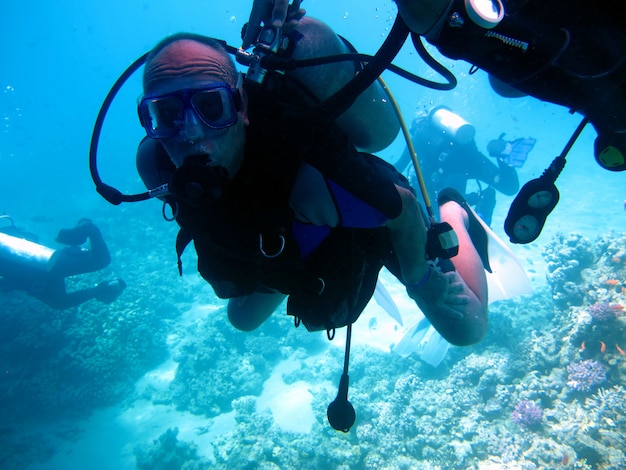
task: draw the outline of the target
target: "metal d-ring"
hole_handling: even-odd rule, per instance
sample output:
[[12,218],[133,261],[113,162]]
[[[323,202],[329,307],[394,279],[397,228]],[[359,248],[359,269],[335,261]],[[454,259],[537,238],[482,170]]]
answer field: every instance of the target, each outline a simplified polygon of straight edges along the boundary
[[285,246],[285,237],[282,235],[278,235],[278,236],[280,240],[280,246],[278,250],[275,254],[268,254],[265,250],[263,246],[263,234],[259,232],[259,249],[263,256],[269,259],[275,258],[282,254],[284,250]]

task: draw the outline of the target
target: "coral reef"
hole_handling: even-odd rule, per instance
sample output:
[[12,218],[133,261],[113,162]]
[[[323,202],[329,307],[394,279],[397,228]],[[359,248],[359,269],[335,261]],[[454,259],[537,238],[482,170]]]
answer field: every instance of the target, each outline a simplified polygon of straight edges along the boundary
[[273,317],[254,334],[235,331],[226,318],[226,312],[220,309],[197,321],[179,335],[189,338],[177,351],[172,358],[178,363],[176,377],[168,389],[157,394],[152,398],[160,403],[171,403],[176,405],[177,409],[212,417],[230,411],[232,400],[245,395],[260,394],[264,381],[269,378],[271,367],[292,350],[283,348],[284,341],[271,333],[279,327]]
[[588,307],[588,312],[591,317],[593,322],[600,323],[610,322],[611,320],[615,320],[617,315],[615,310],[609,302],[603,301],[605,302],[597,302]]
[[[459,468],[507,468],[526,469],[549,468],[620,468],[626,464],[625,448],[620,438],[626,431],[624,407],[626,400],[624,389],[617,384],[623,376],[625,359],[616,347],[624,332],[624,319],[619,305],[624,305],[623,292],[608,288],[603,279],[624,278],[615,272],[615,256],[607,256],[603,251],[614,245],[624,244],[624,237],[610,237],[594,243],[575,235],[559,235],[545,252],[550,266],[549,291],[539,289],[533,296],[495,303],[490,309],[491,322],[489,335],[479,345],[463,348],[452,348],[441,366],[433,370],[412,356],[404,359],[355,348],[352,355],[350,398],[357,410],[357,424],[347,436],[330,431],[324,419],[325,404],[333,399],[333,392],[315,398],[317,422],[310,435],[293,435],[280,431],[267,416],[246,407],[246,418],[229,434],[215,442],[218,468],[229,468],[262,462],[273,468],[303,467],[452,469]],[[315,383],[327,380],[342,357],[331,350],[318,356],[312,368],[292,372],[289,381],[300,379]],[[572,393],[567,381],[582,383],[583,377],[590,384],[589,391]],[[243,445],[241,453],[229,452],[237,445]],[[319,436],[323,441],[313,443],[314,436]],[[579,369],[584,369],[582,376],[574,375]],[[601,383],[604,368],[606,380]]]
[[543,416],[543,411],[540,406],[532,401],[526,400],[521,400],[515,407],[511,415],[511,418],[513,422],[523,427],[530,429],[537,428],[541,423]]
[[583,270],[592,266],[597,257],[595,248],[590,240],[578,234],[557,234],[544,249],[543,255],[546,262],[548,271],[546,275],[547,280],[553,291],[554,303],[559,307],[566,307],[570,305],[578,305],[584,298],[585,290],[581,283]]
[[[10,334],[0,330],[6,364],[18,364],[11,374],[13,394],[5,381],[3,395],[18,404],[17,394],[29,393],[36,379],[44,384],[38,403],[42,403],[62,377],[67,381],[68,396],[79,398],[86,410],[125,393],[135,377],[158,361],[166,343],[178,366],[174,380],[161,390],[146,390],[141,397],[204,416],[212,433],[213,462],[204,461],[192,441],[180,442],[175,427],[136,448],[137,468],[251,468],[424,469],[499,468],[508,469],[569,468],[625,468],[626,392],[623,386],[626,363],[622,348],[626,322],[622,309],[626,302],[620,283],[625,280],[626,236],[611,234],[592,242],[577,235],[559,235],[545,248],[549,283],[530,296],[493,303],[490,307],[490,329],[484,341],[466,348],[451,347],[442,364],[434,369],[413,356],[403,358],[361,345],[352,345],[349,398],[358,413],[355,425],[347,435],[330,429],[326,419],[326,407],[335,397],[343,359],[342,347],[329,347],[324,334],[312,334],[295,327],[283,308],[255,333],[240,333],[228,325],[223,305],[198,278],[156,291],[157,279],[148,271],[162,261],[156,256],[147,260],[145,278],[135,280],[141,290],[109,311],[92,304],[67,316],[10,304],[19,315],[9,317]],[[287,359],[300,365],[282,375],[285,384],[309,383],[315,420],[308,434],[284,430],[270,410],[257,408],[257,400],[276,365]],[[211,427],[225,412],[233,424],[221,432]],[[157,359],[149,358],[148,347],[157,351]],[[27,348],[36,360],[22,358]],[[45,375],[44,366],[55,366]],[[90,390],[99,387],[102,395]]]
[[567,367],[568,375],[567,385],[573,390],[587,392],[594,390],[604,383],[607,379],[607,370],[601,363],[595,360],[588,359],[571,364]]
[[0,387],[0,395],[6,406],[0,407],[0,418],[3,422],[22,421],[31,417],[50,419],[61,417],[86,415],[95,408],[114,404],[133,391],[135,381],[165,358],[166,352],[164,323],[147,306],[120,299],[112,306],[89,302],[74,310],[64,311],[53,311],[21,293],[12,293],[5,300],[4,324],[0,334],[3,352],[0,358],[0,365],[5,372]]
[[[42,460],[42,453],[50,458],[55,447],[53,437],[66,441],[76,439],[75,433],[64,433],[57,430],[67,427],[66,421],[84,418],[96,409],[116,404],[133,395],[136,381],[167,357],[167,322],[179,315],[180,311],[175,304],[177,286],[164,283],[159,273],[163,259],[157,246],[154,253],[137,262],[137,254],[145,252],[146,239],[136,233],[109,227],[103,222],[99,224],[112,251],[113,264],[104,270],[67,279],[68,291],[79,288],[90,287],[105,279],[123,277],[129,286],[112,305],[91,300],[74,309],[53,310],[22,292],[0,289],[0,300],[3,310],[0,332],[0,366],[2,373],[0,384],[0,422],[21,424],[5,433],[1,431],[0,468],[27,468],[30,463]],[[55,436],[48,435],[43,443],[36,426],[54,423]],[[115,251],[115,246],[124,246],[122,250]],[[11,465],[3,465],[10,458]]]
[[178,432],[178,428],[170,428],[149,445],[144,444],[136,447],[134,453],[138,470],[201,470],[210,466],[210,462],[200,458],[197,453],[197,447],[192,443],[186,442],[182,442],[177,439]]

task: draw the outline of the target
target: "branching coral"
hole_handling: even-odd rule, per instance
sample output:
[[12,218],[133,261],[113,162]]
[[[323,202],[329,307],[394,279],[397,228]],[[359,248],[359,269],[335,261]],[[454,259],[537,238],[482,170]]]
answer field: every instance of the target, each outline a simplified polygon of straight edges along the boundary
[[616,319],[616,310],[612,308],[609,302],[597,302],[589,306],[587,310],[594,322],[598,323],[602,323],[611,321]]
[[621,386],[617,385],[608,389],[600,388],[594,395],[586,400],[585,407],[596,422],[600,423],[605,429],[616,429],[621,432],[626,431],[626,389]]
[[523,427],[530,429],[537,428],[541,423],[543,416],[543,411],[541,407],[534,402],[527,400],[522,400],[516,405],[514,410],[511,415],[511,418],[513,422]]
[[197,453],[197,447],[192,443],[177,440],[178,428],[170,428],[162,434],[150,444],[137,446],[134,451],[138,470],[158,470],[181,469],[208,468],[211,463],[199,457]]
[[555,303],[560,306],[575,305],[580,305],[584,296],[584,288],[580,285],[582,271],[592,265],[596,258],[593,245],[589,239],[577,234],[557,234],[545,248],[543,255],[548,265],[548,272],[546,277],[552,290]]
[[607,369],[603,364],[595,360],[590,359],[571,364],[567,367],[568,375],[567,385],[573,390],[585,392],[589,392],[595,389],[607,380]]

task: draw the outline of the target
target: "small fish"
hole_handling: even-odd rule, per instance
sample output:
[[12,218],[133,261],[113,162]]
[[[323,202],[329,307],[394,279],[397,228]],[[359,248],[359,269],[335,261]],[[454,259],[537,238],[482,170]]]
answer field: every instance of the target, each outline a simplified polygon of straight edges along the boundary
[[616,348],[618,351],[622,356],[626,356],[626,352],[621,348],[620,347],[617,343],[616,346]]
[[615,279],[607,279],[604,283],[605,285],[614,286],[620,285],[622,284],[619,280]]
[[618,264],[622,262],[622,259],[619,257],[612,257],[611,260],[613,263]]
[[606,344],[602,341],[600,341],[600,351],[601,353],[605,353],[606,349]]
[[581,350],[583,350],[584,352],[585,348],[585,343],[584,340],[581,344]]
[[611,309],[616,310],[624,310],[624,306],[620,304],[611,304],[610,307]]

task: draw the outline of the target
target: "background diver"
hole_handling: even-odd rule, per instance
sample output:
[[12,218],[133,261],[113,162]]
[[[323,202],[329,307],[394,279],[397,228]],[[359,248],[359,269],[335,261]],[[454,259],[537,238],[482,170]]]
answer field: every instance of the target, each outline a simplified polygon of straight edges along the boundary
[[[411,129],[411,139],[414,146],[431,200],[436,200],[440,191],[447,187],[452,187],[462,194],[468,203],[487,225],[491,225],[492,217],[496,202],[496,191],[511,196],[516,194],[519,189],[519,182],[516,169],[522,166],[535,143],[535,138],[522,138],[511,141],[504,140],[504,134],[488,143],[487,148],[491,160],[478,150],[474,137],[476,128],[445,106],[437,106],[428,113],[423,113],[414,120]],[[413,185],[417,188],[417,184],[408,148],[394,164],[399,171],[409,175]]]
[[[66,246],[58,250],[38,243],[38,237],[14,225],[13,220],[7,216],[2,216],[2,221],[9,224],[0,228],[0,288],[21,290],[56,309],[65,309],[77,306],[93,298],[104,303],[113,303],[126,287],[126,283],[121,278],[99,283],[93,287],[67,292],[65,282],[67,277],[101,270],[108,266],[111,260],[109,251],[99,229],[89,219],[81,219],[75,228],[60,230],[55,241]],[[89,248],[80,246],[88,242]]]

